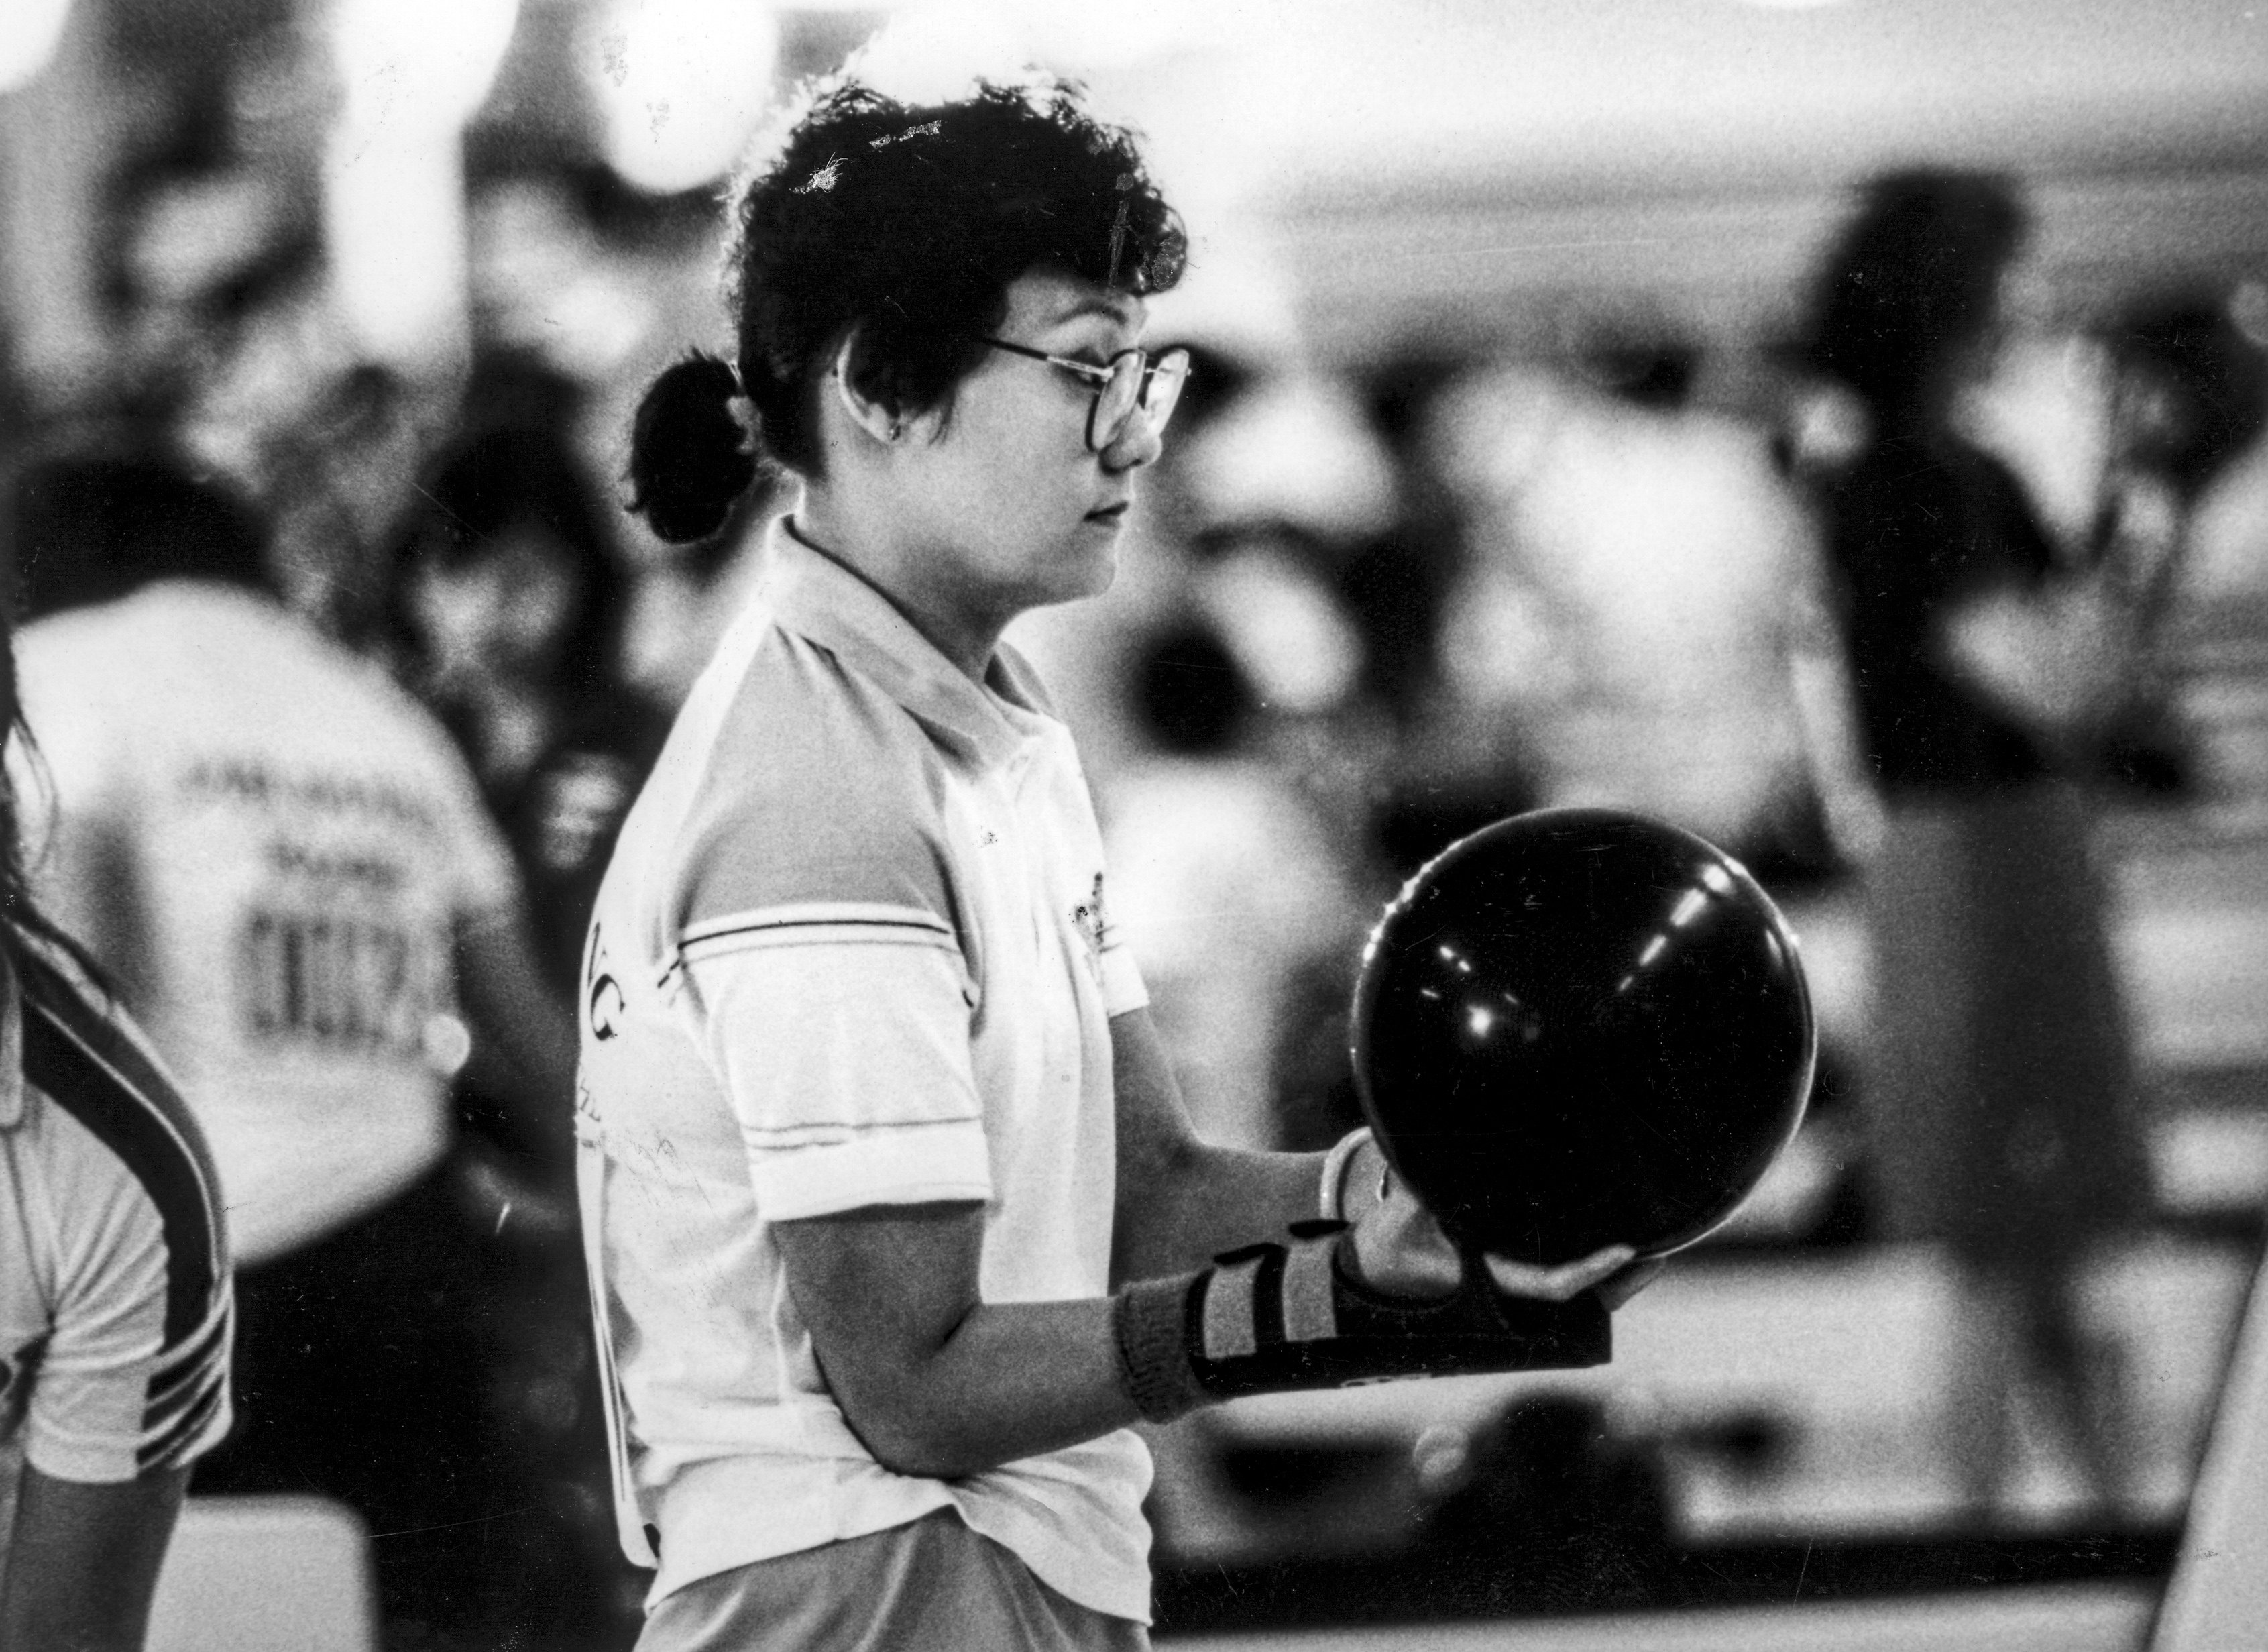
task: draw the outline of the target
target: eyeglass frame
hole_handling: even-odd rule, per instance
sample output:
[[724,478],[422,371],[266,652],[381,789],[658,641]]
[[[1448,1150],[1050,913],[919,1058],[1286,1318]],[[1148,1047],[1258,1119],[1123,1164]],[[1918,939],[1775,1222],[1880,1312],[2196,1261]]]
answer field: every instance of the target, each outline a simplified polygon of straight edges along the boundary
[[[1158,374],[1178,357],[1180,383],[1185,386],[1189,367],[1189,351],[1183,346],[1170,346],[1152,360],[1146,350],[1138,346],[1115,353],[1103,364],[1047,352],[1030,346],[988,336],[976,336],[975,342],[1065,371],[1092,388],[1094,395],[1087,417],[1086,443],[1089,452],[1100,454],[1120,431],[1114,429],[1103,440],[1097,440],[1096,424],[1103,398],[1118,372],[1117,364],[1130,356],[1137,359],[1135,400],[1118,422],[1121,430],[1135,411],[1148,412],[1151,390]],[[1163,420],[1152,421],[1153,434],[1163,428]],[[1174,401],[1177,404],[1180,392],[1177,387]]]

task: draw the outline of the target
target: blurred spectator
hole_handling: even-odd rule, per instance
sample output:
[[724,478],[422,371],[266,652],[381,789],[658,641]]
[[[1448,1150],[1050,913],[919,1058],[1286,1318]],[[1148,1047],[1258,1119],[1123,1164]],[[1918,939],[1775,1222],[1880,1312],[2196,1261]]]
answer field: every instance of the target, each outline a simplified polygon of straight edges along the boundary
[[2111,344],[2122,372],[2118,409],[2122,455],[2133,468],[2156,479],[2188,507],[2268,425],[2268,351],[2237,323],[2231,301],[2217,294],[2192,294],[2142,306],[2128,313],[2112,331]]
[[429,454],[435,417],[429,391],[385,366],[361,363],[328,386],[306,417],[276,431],[266,490],[275,520],[274,565],[287,606],[334,637],[359,646],[372,641],[383,623],[388,555],[415,501],[413,485]]
[[[445,453],[420,493],[421,510],[404,542],[391,608],[391,647],[399,673],[454,734],[512,852],[531,901],[545,981],[562,1007],[573,1005],[590,912],[618,830],[667,732],[667,717],[622,681],[622,639],[630,584],[603,538],[597,505],[560,431],[572,409],[572,387],[519,373],[476,385],[476,403],[506,422],[471,432]],[[522,1232],[520,1246],[497,1259],[504,1288],[494,1331],[499,1361],[490,1392],[498,1426],[529,1483],[511,1502],[539,1504],[549,1517],[487,1545],[515,1630],[621,1622],[641,1590],[616,1547],[606,1472],[606,1447],[579,1241],[571,1211],[556,1223]],[[475,1081],[460,1096],[468,1117],[491,1129],[509,1121],[509,1103]],[[530,1194],[504,1167],[490,1162],[483,1184],[500,1217]]]
[[333,637],[359,647],[372,641],[382,627],[390,558],[415,499],[413,490],[459,387],[449,381],[409,377],[393,366],[366,359],[332,291],[309,274],[265,290],[236,321],[228,349],[204,363],[195,394],[173,427],[198,466],[227,477],[257,503],[270,529],[269,563],[277,591],[288,607]]
[[454,734],[513,853],[532,900],[546,976],[563,997],[572,996],[590,908],[615,833],[668,729],[665,712],[623,681],[622,640],[630,584],[604,540],[596,504],[567,444],[549,429],[522,424],[475,432],[445,454],[420,493],[420,510],[405,538],[390,605],[390,642],[401,675]]
[[1441,633],[1442,670],[1459,727],[1473,731],[1467,763],[1520,762],[1540,804],[1631,808],[1689,828],[1769,869],[1818,869],[1830,861],[1822,797],[1849,785],[1850,755],[1833,724],[1815,731],[1802,677],[1840,677],[1814,529],[1762,431],[1689,405],[1696,352],[1679,343],[1631,343],[1598,355],[1588,380],[1528,368],[1473,376],[1445,403],[1439,431],[1446,468],[1463,503],[1469,555]]
[[1464,358],[1443,350],[1414,346],[1390,355],[1366,380],[1369,417],[1395,468],[1395,511],[1390,521],[1352,548],[1337,575],[1339,594],[1362,639],[1366,694],[1376,701],[1400,728],[1412,727],[1436,689],[1436,647],[1443,608],[1459,563],[1454,505],[1425,438],[1438,399],[1465,369]]
[[[20,641],[24,703],[37,724],[54,808],[36,862],[40,897],[85,939],[169,1061],[213,1142],[240,1264],[237,1436],[200,1468],[200,1490],[329,1493],[357,1508],[374,1534],[383,1607],[389,1619],[438,1631],[478,1617],[487,1578],[481,1549],[448,1528],[506,1509],[483,1420],[482,1347],[495,1308],[486,1250],[496,1235],[469,1221],[450,1166],[449,1075],[467,1059],[467,1017],[483,1035],[469,1044],[496,1095],[511,1096],[518,1148],[531,1162],[559,1166],[568,1149],[571,1024],[539,982],[512,866],[446,737],[412,700],[281,606],[264,587],[264,532],[249,512],[155,453],[107,461],[97,492],[116,506],[109,520],[59,537],[104,561],[89,588],[121,594],[28,626]],[[36,467],[23,485],[32,498],[88,497],[77,460]]]
[[1237,658],[1212,630],[1198,627],[1155,633],[1138,655],[1130,696],[1150,750],[1127,762],[1098,789],[1118,922],[1140,962],[1194,1121],[1209,1141],[1266,1150],[1284,1146],[1273,1068],[1296,981],[1319,960],[1332,960],[1350,974],[1359,920],[1338,844],[1297,790],[1254,749],[1254,722],[1261,711]]
[[1945,1458],[1980,1516],[1995,1509],[2015,1470],[2015,1408],[2029,1390],[2047,1402],[2096,1499],[2113,1500],[2132,1490],[2119,1367],[2080,1313],[2078,1273],[2101,1243],[2146,1212],[2150,1176],[2133,1113],[2133,1080],[2083,799],[2052,761],[2067,732],[2029,722],[2008,707],[1949,640],[1964,605],[1997,597],[2037,598],[2055,578],[2059,557],[2010,471],[1956,431],[1953,413],[1998,327],[1999,286],[2024,235],[2025,212],[2014,186],[1990,175],[1914,171],[1874,181],[1828,261],[1817,292],[1812,358],[1864,402],[1868,439],[1827,498],[1830,556],[1841,578],[1864,736],[1887,803],[1884,841],[1865,879],[1877,989],[1868,1093],[1873,1167],[1890,1237],[1946,1244],[1962,1280],[1942,1443]]
[[2195,785],[2194,763],[2161,652],[2146,645],[2170,616],[2189,560],[2194,519],[2202,497],[2268,427],[2268,352],[2237,325],[2229,302],[2216,295],[2194,295],[2145,306],[2129,313],[2112,331],[2110,346],[2114,372],[2111,449],[2103,492],[2100,531],[2132,596],[2135,628],[2144,642],[2141,667],[2099,733],[2095,757],[2106,776],[2146,793],[2176,795]]

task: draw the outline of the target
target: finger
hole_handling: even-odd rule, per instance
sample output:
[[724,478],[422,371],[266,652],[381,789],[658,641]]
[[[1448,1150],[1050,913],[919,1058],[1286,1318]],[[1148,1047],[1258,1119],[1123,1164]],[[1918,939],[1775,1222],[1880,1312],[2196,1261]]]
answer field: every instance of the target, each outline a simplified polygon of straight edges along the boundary
[[1663,1272],[1667,1265],[1666,1258],[1649,1258],[1633,1264],[1600,1287],[1599,1294],[1603,1303],[1611,1310],[1617,1309],[1646,1288]]
[[1634,1249],[1619,1245],[1609,1247],[1573,1262],[1547,1268],[1490,1254],[1484,1258],[1498,1287],[1508,1294],[1561,1302],[1600,1285],[1637,1259]]
[[1353,1255],[1356,1274],[1365,1283],[1394,1295],[1440,1295],[1454,1291],[1462,1280],[1463,1263],[1457,1249],[1422,1206],[1375,1206],[1355,1225]]

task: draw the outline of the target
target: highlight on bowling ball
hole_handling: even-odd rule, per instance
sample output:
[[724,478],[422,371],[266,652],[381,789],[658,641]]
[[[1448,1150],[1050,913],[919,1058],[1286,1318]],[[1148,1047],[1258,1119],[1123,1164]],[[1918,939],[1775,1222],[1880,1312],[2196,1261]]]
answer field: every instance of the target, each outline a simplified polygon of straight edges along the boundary
[[1365,951],[1352,1019],[1352,1055],[1362,1105],[1389,1162],[1459,1243],[1543,1265],[1558,1265],[1616,1243],[1657,1256],[1693,1243],[1730,1217],[1795,1133],[1808,1098],[1817,1043],[1809,992],[1793,936],[1775,904],[1742,866],[1698,836],[1639,815],[1604,808],[1558,808],[1509,817],[1460,840],[1418,871],[1388,906]]

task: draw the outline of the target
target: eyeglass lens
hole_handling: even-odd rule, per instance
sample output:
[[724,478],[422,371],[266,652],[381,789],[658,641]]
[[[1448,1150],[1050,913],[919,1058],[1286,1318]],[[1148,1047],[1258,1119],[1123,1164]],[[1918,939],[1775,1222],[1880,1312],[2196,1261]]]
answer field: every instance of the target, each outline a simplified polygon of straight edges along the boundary
[[1090,417],[1089,446],[1098,452],[1117,438],[1138,405],[1147,416],[1153,432],[1161,431],[1170,417],[1187,376],[1189,357],[1185,350],[1170,350],[1156,361],[1147,363],[1140,352],[1130,352],[1113,362],[1110,378],[1097,397]]

